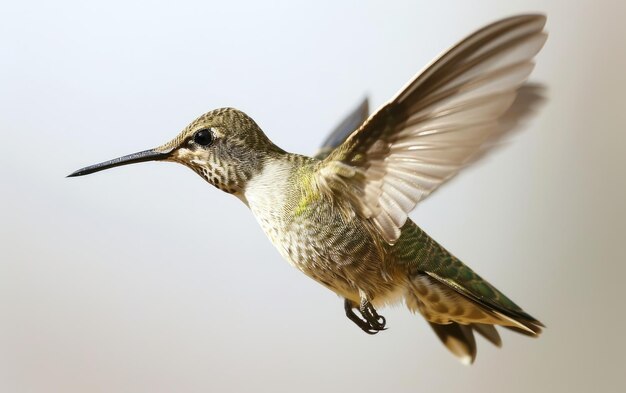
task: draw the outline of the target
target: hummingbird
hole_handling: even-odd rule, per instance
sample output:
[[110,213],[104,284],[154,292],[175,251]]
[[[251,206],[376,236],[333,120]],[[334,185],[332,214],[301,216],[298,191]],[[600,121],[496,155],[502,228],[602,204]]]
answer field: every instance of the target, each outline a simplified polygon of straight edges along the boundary
[[198,117],[170,141],[158,147],[79,169],[67,177],[76,177],[123,165],[149,161],[169,161],[185,165],[218,189],[235,196],[248,206],[268,238],[289,263],[342,298],[345,315],[367,334],[375,334],[386,329],[386,319],[377,312],[383,306],[403,302],[410,311],[423,316],[446,347],[465,364],[472,364],[476,355],[475,332],[499,348],[501,341],[496,325],[530,336],[540,335],[543,325],[438,243],[408,217],[415,206],[485,151],[501,129],[502,120],[534,67],[533,58],[546,42],[545,17],[537,13],[506,18],[476,31],[444,53],[419,73],[393,98],[368,117],[367,100],[330,134],[315,157],[286,152],[271,141],[252,118],[234,108],[215,109]]

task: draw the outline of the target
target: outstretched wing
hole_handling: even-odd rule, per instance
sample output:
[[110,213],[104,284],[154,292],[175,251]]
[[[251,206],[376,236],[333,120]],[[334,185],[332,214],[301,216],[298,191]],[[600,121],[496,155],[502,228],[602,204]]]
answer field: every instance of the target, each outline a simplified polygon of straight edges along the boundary
[[314,157],[321,160],[327,157],[335,148],[339,146],[356,130],[366,121],[369,115],[369,106],[367,96],[350,114],[343,119],[324,141]]
[[319,185],[322,190],[348,200],[360,216],[370,219],[387,242],[393,244],[400,235],[400,230],[414,206],[461,169],[498,130],[498,120],[515,100],[518,89],[526,80],[534,66],[532,59],[544,44],[547,36],[543,31],[546,19],[543,15],[522,15],[501,20],[474,33],[446,52],[408,84],[395,98],[372,115],[359,129],[354,132],[322,162],[318,174]]

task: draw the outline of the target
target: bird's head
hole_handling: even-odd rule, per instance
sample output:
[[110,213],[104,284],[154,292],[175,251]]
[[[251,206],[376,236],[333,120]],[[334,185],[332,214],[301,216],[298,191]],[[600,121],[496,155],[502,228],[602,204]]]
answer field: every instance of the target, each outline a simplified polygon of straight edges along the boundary
[[224,108],[211,111],[199,117],[190,124],[172,140],[156,148],[139,152],[83,168],[72,173],[68,177],[82,176],[113,167],[148,161],[170,161],[180,163],[192,169],[210,183],[220,189],[229,193],[237,194],[243,191],[248,180],[261,171],[265,163],[274,156],[283,152],[267,138],[261,129],[249,116],[238,110],[231,108]]

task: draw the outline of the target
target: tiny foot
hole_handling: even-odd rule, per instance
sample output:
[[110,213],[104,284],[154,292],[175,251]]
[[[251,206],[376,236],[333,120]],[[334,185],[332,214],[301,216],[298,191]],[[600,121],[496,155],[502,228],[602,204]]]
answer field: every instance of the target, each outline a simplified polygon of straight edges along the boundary
[[366,333],[372,335],[377,333],[382,330],[385,330],[386,320],[383,316],[380,316],[368,301],[361,302],[361,304],[358,308],[363,319],[356,315],[353,310],[357,306],[349,300],[345,298],[344,307],[347,317]]

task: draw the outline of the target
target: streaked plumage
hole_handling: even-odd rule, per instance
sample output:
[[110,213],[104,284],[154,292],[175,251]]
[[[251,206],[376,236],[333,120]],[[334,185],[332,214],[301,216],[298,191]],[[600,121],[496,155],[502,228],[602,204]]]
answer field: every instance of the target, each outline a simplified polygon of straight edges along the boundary
[[529,335],[539,335],[542,324],[527,313],[438,244],[407,217],[411,210],[486,148],[502,131],[502,120],[533,68],[532,59],[545,42],[545,16],[523,15],[502,20],[479,30],[445,53],[416,77],[389,102],[364,121],[369,111],[365,100],[327,139],[315,158],[287,153],[272,143],[252,119],[236,109],[226,108],[209,112],[194,121],[175,139],[161,147],[82,169],[70,175],[77,176],[128,163],[152,160],[174,161],[188,166],[216,187],[235,195],[248,205],[269,238],[286,260],[309,276],[343,297],[347,316],[366,332],[373,334],[385,328],[385,319],[377,313],[376,308],[402,300],[411,311],[422,314],[452,353],[470,364],[476,356],[475,331],[497,346],[502,344],[494,325],[501,325]]

